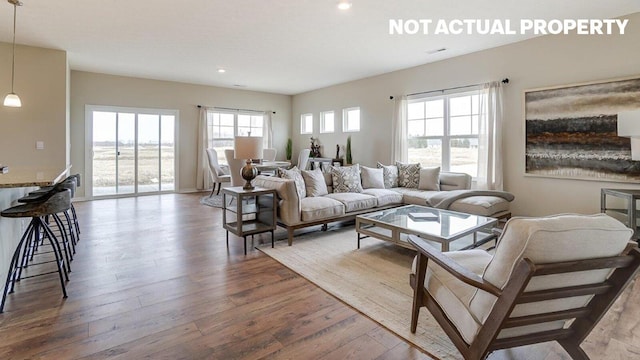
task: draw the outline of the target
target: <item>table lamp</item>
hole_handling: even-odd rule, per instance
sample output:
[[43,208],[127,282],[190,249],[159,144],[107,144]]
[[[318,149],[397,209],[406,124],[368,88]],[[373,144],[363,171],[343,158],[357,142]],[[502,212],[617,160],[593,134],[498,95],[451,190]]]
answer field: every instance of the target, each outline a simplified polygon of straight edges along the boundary
[[246,159],[246,165],[241,170],[241,176],[246,182],[242,189],[249,190],[253,190],[254,188],[251,182],[257,175],[258,171],[256,167],[252,165],[252,159],[260,159],[263,155],[263,137],[236,136],[234,140],[235,159]]
[[625,111],[619,112],[617,115],[617,134],[621,137],[629,137],[631,141],[632,160],[636,161],[640,161],[640,108],[639,110]]

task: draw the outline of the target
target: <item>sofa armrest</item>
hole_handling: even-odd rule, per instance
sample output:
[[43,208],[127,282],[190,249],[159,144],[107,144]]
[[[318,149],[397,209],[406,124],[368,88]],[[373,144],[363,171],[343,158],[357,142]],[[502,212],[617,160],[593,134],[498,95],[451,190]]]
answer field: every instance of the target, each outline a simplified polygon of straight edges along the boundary
[[472,180],[471,176],[465,173],[447,172],[441,172],[439,176],[440,189],[444,191],[459,190],[467,190],[471,188],[471,184]]
[[296,190],[295,182],[290,179],[286,179],[273,176],[258,175],[253,182],[253,185],[269,189],[275,189],[279,198],[278,205],[278,215],[281,222],[287,225],[293,225],[301,223],[301,201]]

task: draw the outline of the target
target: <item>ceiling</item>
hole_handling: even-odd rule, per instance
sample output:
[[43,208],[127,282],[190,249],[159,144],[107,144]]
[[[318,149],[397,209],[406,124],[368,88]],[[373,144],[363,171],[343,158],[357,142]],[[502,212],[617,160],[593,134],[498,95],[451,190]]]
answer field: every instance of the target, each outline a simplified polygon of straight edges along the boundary
[[[517,24],[522,18],[545,19],[609,18],[640,12],[640,0],[585,1],[581,0],[352,0],[353,7],[345,12],[337,8],[337,0],[58,0],[23,0],[24,5],[17,10],[17,43],[67,51],[71,69],[102,73],[287,94],[296,94],[336,84],[389,72],[523,40],[535,35],[389,35],[389,19],[508,19]],[[11,42],[13,6],[4,0],[0,0],[0,41]],[[440,48],[448,50],[434,54],[428,52]],[[222,67],[228,71],[222,75],[216,71]]]

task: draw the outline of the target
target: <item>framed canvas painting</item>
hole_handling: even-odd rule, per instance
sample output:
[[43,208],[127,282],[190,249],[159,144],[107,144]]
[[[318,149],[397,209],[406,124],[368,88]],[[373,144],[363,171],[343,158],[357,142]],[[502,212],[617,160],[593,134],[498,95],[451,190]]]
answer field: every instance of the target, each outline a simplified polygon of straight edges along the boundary
[[617,135],[617,112],[640,109],[640,76],[634,78],[611,80],[593,83],[564,86],[544,89],[526,90],[524,96],[526,142],[525,154],[526,160],[525,171],[526,175],[604,181],[631,182],[640,182],[640,161],[632,161],[630,139]]

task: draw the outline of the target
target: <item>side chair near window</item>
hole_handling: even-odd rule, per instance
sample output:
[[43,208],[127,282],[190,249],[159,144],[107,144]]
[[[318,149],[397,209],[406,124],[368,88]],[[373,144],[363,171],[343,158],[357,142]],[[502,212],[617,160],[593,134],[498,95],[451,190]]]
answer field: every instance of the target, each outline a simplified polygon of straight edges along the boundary
[[310,154],[311,149],[304,149],[300,151],[298,158],[297,167],[301,170],[306,170]]
[[541,218],[513,218],[508,221],[492,255],[482,250],[440,252],[418,237],[410,236],[409,242],[418,250],[410,277],[410,283],[414,290],[411,329],[415,334],[420,307],[426,307],[449,337],[465,359],[483,359],[496,350],[556,340],[573,359],[590,359],[580,345],[634,277],[640,266],[640,252],[635,243],[629,241],[633,232],[617,220],[603,214],[586,216],[566,214]]
[[225,172],[223,168],[219,165],[217,152],[214,148],[210,148],[206,150],[209,164],[209,168],[213,183],[213,187],[211,193],[209,197],[213,196],[214,192],[216,189],[216,183],[218,186],[217,195],[219,195],[222,183],[231,182],[231,176]]
[[262,160],[265,161],[275,161],[276,159],[277,153],[277,149],[273,148],[264,148],[263,151],[263,156]]

